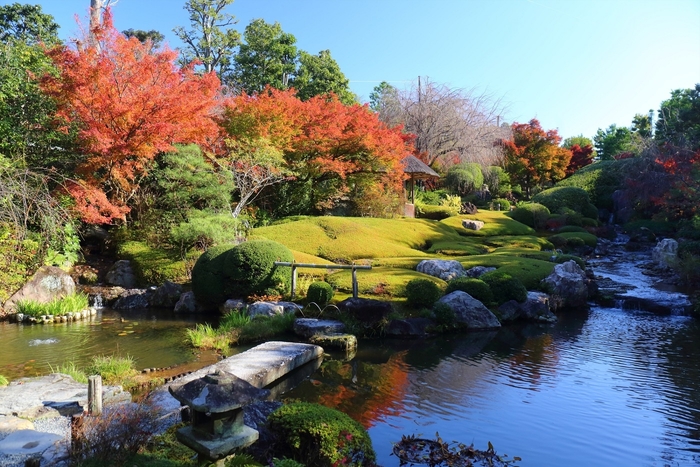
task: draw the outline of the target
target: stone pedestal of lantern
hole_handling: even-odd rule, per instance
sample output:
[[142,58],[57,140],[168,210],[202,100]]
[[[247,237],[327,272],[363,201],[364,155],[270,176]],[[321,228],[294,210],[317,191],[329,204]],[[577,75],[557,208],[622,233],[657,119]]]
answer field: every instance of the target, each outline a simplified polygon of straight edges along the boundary
[[200,461],[214,462],[218,465],[224,466],[224,460],[238,449],[251,445],[258,439],[258,432],[243,424],[243,407],[257,400],[267,397],[269,391],[260,389],[228,372],[220,370],[201,378],[179,386],[170,387],[168,391],[182,404],[190,407],[191,424],[179,430],[176,434],[178,440],[198,453]]

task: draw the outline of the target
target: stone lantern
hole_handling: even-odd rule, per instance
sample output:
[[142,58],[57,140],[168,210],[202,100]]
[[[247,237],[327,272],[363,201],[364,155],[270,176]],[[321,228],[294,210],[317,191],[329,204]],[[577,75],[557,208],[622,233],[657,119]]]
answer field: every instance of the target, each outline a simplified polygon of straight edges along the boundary
[[179,441],[197,452],[201,461],[211,461],[223,464],[223,460],[237,449],[252,445],[258,438],[258,431],[243,424],[243,407],[257,400],[265,398],[269,395],[269,391],[258,388],[230,373],[220,370],[179,386],[170,386],[169,391],[182,405],[190,406],[191,424],[179,430],[176,435]]

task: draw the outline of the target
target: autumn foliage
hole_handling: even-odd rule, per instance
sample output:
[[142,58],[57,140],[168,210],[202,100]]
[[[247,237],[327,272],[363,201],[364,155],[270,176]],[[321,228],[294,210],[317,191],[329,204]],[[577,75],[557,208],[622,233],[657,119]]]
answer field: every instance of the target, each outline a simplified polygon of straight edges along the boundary
[[57,105],[56,122],[64,131],[77,124],[77,138],[84,155],[75,169],[79,179],[70,190],[75,199],[77,208],[85,221],[92,223],[108,223],[115,219],[123,219],[128,210],[126,203],[137,188],[138,177],[146,171],[148,164],[159,152],[171,150],[174,143],[202,142],[216,135],[217,126],[211,118],[220,84],[215,74],[196,75],[192,68],[179,68],[176,64],[177,52],[168,49],[154,50],[149,43],[144,44],[134,37],[128,39],[114,28],[111,15],[107,10],[103,23],[91,31],[99,47],[91,46],[87,37],[72,47],[61,45],[46,51],[59,73],[44,76],[41,83],[43,91],[54,99]]
[[505,170],[510,174],[512,182],[520,185],[529,199],[532,188],[543,186],[547,183],[553,183],[564,178],[572,156],[571,150],[560,147],[561,138],[556,130],[543,130],[538,120],[533,119],[528,123],[524,124],[516,123],[511,124],[512,134],[512,139],[501,141],[505,155]]
[[[351,190],[348,179],[360,174],[372,176],[376,184],[399,192],[404,175],[400,161],[410,150],[410,137],[402,133],[400,127],[390,128],[378,119],[377,115],[369,110],[367,106],[342,104],[334,95],[313,97],[303,102],[297,98],[293,90],[282,91],[268,88],[260,94],[236,96],[227,102],[221,123],[227,134],[229,147],[237,142],[264,139],[283,152],[285,170],[297,181],[311,181],[314,201],[317,208],[331,207],[338,198]],[[223,151],[217,157],[224,158],[235,156],[230,152]]]
[[566,175],[570,176],[578,170],[592,163],[593,161],[593,147],[590,145],[586,145],[582,147],[575,143],[570,149],[572,156],[566,171]]

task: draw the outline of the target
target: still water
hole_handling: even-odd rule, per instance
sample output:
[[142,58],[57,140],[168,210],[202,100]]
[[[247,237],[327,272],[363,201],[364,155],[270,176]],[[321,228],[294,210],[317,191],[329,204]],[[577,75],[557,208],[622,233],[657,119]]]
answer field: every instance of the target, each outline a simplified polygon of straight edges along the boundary
[[6,321],[0,322],[0,374],[11,380],[21,377],[48,374],[53,368],[73,362],[79,368],[87,367],[94,355],[115,355],[134,358],[137,369],[166,367],[193,362],[198,356],[184,344],[186,327],[194,328],[198,322],[204,322],[204,317],[195,315],[187,316],[166,311],[149,309],[117,311],[99,308],[97,315],[89,319],[69,323],[34,325],[15,324]]

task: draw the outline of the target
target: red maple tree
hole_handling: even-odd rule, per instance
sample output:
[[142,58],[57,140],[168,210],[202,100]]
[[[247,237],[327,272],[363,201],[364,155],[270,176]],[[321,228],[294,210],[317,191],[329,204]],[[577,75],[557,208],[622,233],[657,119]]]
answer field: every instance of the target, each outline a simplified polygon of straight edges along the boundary
[[214,73],[197,75],[191,67],[181,68],[176,65],[177,52],[168,49],[154,50],[150,44],[144,44],[134,37],[128,39],[114,28],[109,9],[105,14],[103,23],[91,30],[96,42],[76,41],[74,48],[63,45],[45,51],[59,72],[55,75],[45,75],[41,82],[43,91],[53,98],[57,105],[56,120],[61,129],[77,124],[79,145],[84,155],[76,169],[79,180],[69,189],[84,220],[93,223],[108,223],[115,219],[124,219],[128,210],[127,202],[138,188],[138,178],[146,172],[148,164],[159,152],[172,150],[174,143],[202,142],[213,137],[219,129],[211,117],[221,84]]
[[593,147],[590,145],[586,145],[582,147],[575,143],[570,149],[572,155],[569,164],[566,169],[566,175],[569,176],[571,175],[581,168],[591,164],[593,161]]

